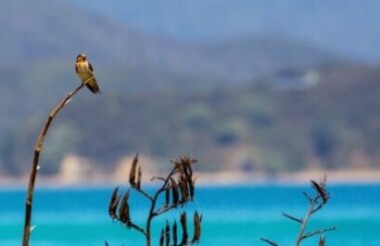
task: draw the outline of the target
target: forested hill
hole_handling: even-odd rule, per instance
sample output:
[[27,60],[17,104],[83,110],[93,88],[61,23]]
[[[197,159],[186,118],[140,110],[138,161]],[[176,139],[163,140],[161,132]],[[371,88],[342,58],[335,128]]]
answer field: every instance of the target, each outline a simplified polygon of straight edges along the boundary
[[[158,160],[183,154],[190,154],[198,158],[203,164],[197,168],[205,170],[219,170],[223,168],[242,169],[247,171],[264,170],[272,172],[303,169],[314,165],[320,165],[326,168],[356,168],[379,167],[379,129],[380,99],[378,95],[380,75],[379,67],[350,66],[318,71],[321,82],[302,88],[278,88],[275,83],[253,83],[243,89],[223,90],[200,94],[160,93],[145,95],[139,94],[129,96],[106,94],[87,100],[80,96],[63,112],[47,140],[52,144],[44,154],[51,171],[55,171],[62,155],[73,152],[92,159],[97,163],[112,167],[117,159],[136,152],[154,157]],[[30,153],[30,147],[37,133],[37,128],[29,128],[15,133],[17,146],[21,146],[16,156],[27,159]],[[12,146],[3,137],[3,146]],[[13,163],[12,168],[18,167]]]
[[[66,93],[79,84],[74,71],[74,60],[77,54],[83,52],[87,54],[94,67],[102,94],[95,97],[85,89],[59,117],[48,137],[48,143],[42,157],[47,164],[42,172],[55,172],[64,154],[73,153],[89,158],[100,165],[113,165],[115,160],[125,155],[137,152],[159,158],[167,159],[182,154],[190,154],[199,159],[203,159],[203,169],[216,170],[232,164],[250,169],[278,170],[283,169],[293,170],[311,163],[310,159],[321,161],[321,165],[332,166],[345,164],[351,157],[351,149],[359,150],[359,154],[368,159],[368,165],[376,165],[377,153],[372,149],[378,146],[377,123],[372,117],[377,114],[377,98],[371,95],[376,92],[378,78],[376,68],[354,67],[344,69],[347,56],[335,54],[314,43],[284,35],[280,31],[261,34],[239,35],[209,43],[182,42],[157,32],[152,32],[108,15],[67,1],[41,0],[37,3],[25,0],[11,1],[0,0],[0,33],[1,37],[0,58],[0,171],[25,172],[25,163],[29,163],[32,148],[43,121],[54,104]],[[302,74],[312,70],[321,73],[321,83],[314,87],[295,91],[280,77],[292,70]],[[338,100],[336,96],[347,92],[347,101],[344,96]],[[364,79],[369,85],[357,87]],[[358,112],[365,114],[359,118],[352,116]],[[359,90],[368,90],[362,95]],[[353,107],[358,108],[353,112],[349,111]],[[354,148],[355,144],[360,144],[359,148]]]

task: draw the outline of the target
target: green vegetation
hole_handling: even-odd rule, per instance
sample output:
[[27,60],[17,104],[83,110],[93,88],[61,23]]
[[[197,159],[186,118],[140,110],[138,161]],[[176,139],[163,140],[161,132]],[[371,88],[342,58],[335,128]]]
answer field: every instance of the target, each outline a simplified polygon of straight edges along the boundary
[[[281,35],[267,36],[242,36],[226,41],[205,45],[180,43],[140,32],[123,23],[68,2],[56,2],[44,0],[37,4],[23,0],[16,3],[8,0],[0,11],[0,33],[3,33],[0,62],[0,117],[0,172],[13,174],[26,173],[25,164],[30,162],[30,152],[40,126],[58,95],[63,95],[78,82],[73,67],[75,55],[80,52],[87,53],[93,64],[102,92],[100,104],[87,92],[74,102],[76,106],[60,115],[60,119],[47,137],[47,141],[54,141],[55,145],[49,146],[41,157],[45,164],[40,173],[53,173],[57,171],[59,162],[65,154],[72,153],[91,158],[93,163],[110,167],[121,157],[137,151],[143,155],[151,155],[157,160],[184,153],[201,158],[204,165],[197,167],[204,170],[220,170],[226,167],[247,171],[264,170],[270,172],[296,170],[315,165],[331,168],[356,166],[375,167],[379,159],[379,99],[376,94],[379,90],[378,81],[380,77],[376,67],[342,66],[341,58],[322,49]],[[303,72],[310,68],[321,69],[321,83],[313,87],[289,87],[288,82],[292,82],[292,69]],[[285,78],[277,82],[278,73]]]
[[[42,157],[46,160],[59,157],[70,151],[96,160],[101,165],[113,166],[118,158],[133,153],[137,150],[143,155],[151,155],[158,159],[183,153],[201,157],[203,165],[196,167],[203,170],[219,170],[227,166],[247,171],[261,170],[270,172],[299,170],[314,165],[320,165],[326,168],[355,167],[378,167],[380,140],[378,116],[380,112],[378,95],[380,74],[373,68],[367,68],[351,66],[320,71],[321,82],[313,88],[299,90],[281,90],[269,83],[259,83],[240,88],[212,90],[203,93],[191,92],[133,93],[125,95],[116,94],[112,95],[102,94],[102,103],[95,104],[92,98],[84,96],[75,101],[76,106],[62,113],[61,123],[53,128],[48,138],[58,138],[54,145],[54,149],[48,149]],[[32,118],[26,121],[27,127],[16,128],[0,137],[2,168],[10,172],[20,172],[30,154],[28,150],[34,141],[37,125]],[[41,172],[54,172],[57,168],[51,167]],[[59,160],[48,161],[51,166]],[[90,109],[94,109],[91,113],[82,114]],[[361,159],[358,164],[358,155]]]

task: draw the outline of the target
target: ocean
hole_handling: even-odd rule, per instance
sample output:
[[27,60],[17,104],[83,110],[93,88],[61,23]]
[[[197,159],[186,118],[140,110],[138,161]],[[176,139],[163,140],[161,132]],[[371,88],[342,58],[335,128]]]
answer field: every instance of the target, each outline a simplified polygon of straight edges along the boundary
[[[199,245],[215,246],[220,245],[269,245],[260,241],[261,237],[269,238],[281,245],[294,245],[299,228],[299,224],[282,216],[283,212],[291,214],[298,218],[303,216],[308,208],[308,202],[302,194],[303,191],[311,191],[310,187],[306,185],[261,184],[259,185],[248,185],[209,187],[198,187],[194,203],[178,209],[160,217],[153,221],[153,245],[158,245],[159,234],[167,219],[171,224],[174,220],[179,220],[179,214],[186,209],[188,214],[189,232],[192,237],[191,217],[195,210],[203,215],[201,240]],[[126,228],[119,223],[112,221],[108,214],[108,205],[112,191],[114,187],[70,188],[37,188],[34,198],[33,221],[34,228],[30,245],[44,246],[93,245],[104,245],[106,240],[110,246],[131,245],[145,245],[144,237],[133,229]],[[331,194],[331,199],[325,207],[311,218],[306,231],[335,226],[337,230],[325,233],[327,246],[380,246],[380,184],[364,184],[360,185],[336,184],[327,186]],[[24,218],[25,189],[21,189],[1,187],[0,192],[0,246],[21,245],[21,241]],[[141,226],[145,226],[145,217],[148,211],[148,204],[141,195],[132,192],[130,199],[131,213],[132,220]],[[303,245],[318,245],[318,237],[314,237],[304,241]],[[153,193],[154,187],[149,187],[148,191]],[[119,188],[125,191],[128,186]]]

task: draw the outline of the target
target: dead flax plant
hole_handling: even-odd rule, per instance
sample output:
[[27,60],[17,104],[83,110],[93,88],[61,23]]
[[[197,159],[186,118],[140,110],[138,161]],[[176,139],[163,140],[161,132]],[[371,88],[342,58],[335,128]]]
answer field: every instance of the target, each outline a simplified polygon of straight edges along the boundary
[[[326,188],[326,175],[323,179],[318,182],[311,180],[311,187],[315,192],[314,196],[310,196],[308,193],[304,192],[303,193],[309,204],[309,208],[306,214],[303,218],[299,218],[289,214],[283,212],[283,216],[295,222],[300,224],[300,229],[296,239],[295,245],[300,246],[303,240],[320,234],[319,246],[325,246],[325,238],[323,235],[323,233],[335,230],[337,227],[333,227],[327,228],[314,230],[309,232],[305,232],[308,223],[311,216],[324,207],[327,203],[329,201],[330,195]],[[276,242],[266,238],[261,238],[261,241],[265,242],[272,246],[279,246]]]
[[[166,177],[153,177],[152,180],[162,181],[162,185],[157,189],[153,195],[150,194],[141,188],[141,184],[142,172],[141,167],[138,163],[138,154],[133,159],[129,176],[129,183],[132,189],[138,192],[151,202],[146,221],[145,228],[138,226],[131,218],[128,200],[129,198],[130,190],[126,191],[123,196],[119,195],[119,187],[115,188],[111,196],[108,212],[111,218],[120,222],[127,227],[135,230],[144,235],[147,246],[151,246],[151,224],[153,219],[169,211],[184,205],[193,200],[195,193],[195,180],[193,177],[193,171],[192,164],[197,161],[187,156],[182,157],[176,160],[172,160],[173,168]],[[180,216],[180,222],[182,230],[182,237],[180,242],[177,233],[177,223],[175,220],[171,226],[167,220],[162,230],[159,241],[161,246],[166,245],[178,246],[195,244],[200,240],[202,216],[196,211],[193,217],[194,227],[194,234],[192,238],[189,238],[187,223],[187,216],[184,211]],[[157,202],[161,195],[165,203],[157,207]]]
[[82,83],[76,88],[71,92],[66,95],[54,108],[49,115],[43,127],[35,144],[34,151],[34,156],[30,173],[28,188],[26,200],[25,205],[25,219],[23,235],[23,246],[29,246],[29,240],[32,229],[31,225],[32,211],[33,200],[34,190],[37,173],[39,169],[39,157],[42,150],[43,145],[46,135],[51,124],[55,117],[75,95],[79,90],[83,88],[84,84]]

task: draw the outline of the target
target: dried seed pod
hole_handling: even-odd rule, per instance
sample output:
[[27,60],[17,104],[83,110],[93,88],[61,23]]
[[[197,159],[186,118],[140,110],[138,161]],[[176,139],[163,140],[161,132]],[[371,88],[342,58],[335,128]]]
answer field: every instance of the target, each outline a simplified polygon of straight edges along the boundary
[[172,159],[171,161],[174,165],[175,172],[173,173],[179,172],[179,169],[181,164],[180,160],[176,159]]
[[320,235],[319,246],[325,246],[325,238],[323,235],[321,237]]
[[189,182],[189,188],[190,198],[192,202],[195,194],[195,185],[196,179],[191,179],[190,177]]
[[109,205],[109,209],[108,209],[110,217],[113,219],[117,219],[116,211],[117,207],[118,204],[120,199],[120,195],[118,195],[118,187],[116,187],[113,192],[111,198]]
[[197,162],[197,160],[195,159],[191,159],[190,156],[182,156],[181,159],[181,163],[183,163],[185,165],[192,165],[192,164]]
[[177,165],[177,168],[179,176],[181,177],[185,175],[184,170],[184,165],[183,167],[182,163],[181,163]]
[[182,240],[180,244],[182,245],[186,245],[188,239],[187,222],[186,212],[182,212],[180,216],[180,220],[182,228]]
[[184,176],[180,176],[182,177],[179,177],[179,184],[181,192],[181,203],[183,203],[187,201],[189,197],[188,183],[185,177]]
[[171,187],[172,193],[172,198],[173,204],[178,204],[179,200],[179,190],[178,186],[176,182],[173,178],[170,178]]
[[168,184],[165,189],[165,206],[168,206],[170,201],[170,187]]
[[190,173],[188,169],[188,166],[190,165],[183,163],[182,166],[183,172],[183,176],[186,176],[184,177],[189,178],[190,177]]
[[192,164],[196,162],[197,161],[189,158],[191,157],[187,156],[184,156],[182,159],[182,163],[184,170],[184,172],[186,176],[188,179],[192,179],[193,173],[193,171]]
[[172,162],[175,166],[179,164],[181,162],[177,159],[173,159],[169,161]]
[[173,244],[173,245],[177,245],[177,224],[175,220],[172,228]]
[[141,166],[139,166],[138,169],[137,184],[136,185],[139,190],[141,186],[142,173]]
[[326,203],[329,198],[329,194],[325,191],[324,187],[323,187],[319,184],[313,180],[311,180],[312,185],[321,197],[323,201],[323,203]]
[[194,235],[192,241],[194,243],[199,241],[200,240],[201,232],[201,226],[202,216],[199,216],[198,212],[196,211],[194,215]]
[[189,178],[192,178],[193,174],[192,164],[190,162],[189,164],[185,166],[185,172]]
[[119,209],[119,220],[124,223],[128,226],[130,222],[130,214],[128,201],[129,195],[129,189],[124,195],[121,201],[121,203]]
[[171,241],[170,236],[170,226],[168,221],[166,219],[165,234],[165,238],[166,246],[169,246],[170,244],[170,239]]
[[161,230],[160,241],[160,245],[159,243],[160,246],[164,246],[164,233],[165,235],[164,229]]
[[138,155],[137,153],[133,159],[131,166],[131,168],[129,176],[129,182],[132,187],[135,187],[136,185],[136,171],[138,160]]
[[187,155],[185,155],[180,158],[181,162],[183,165],[187,165],[191,163],[191,160],[189,156]]

